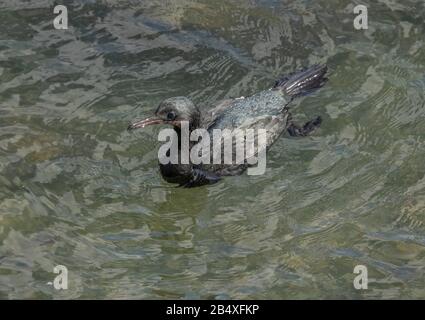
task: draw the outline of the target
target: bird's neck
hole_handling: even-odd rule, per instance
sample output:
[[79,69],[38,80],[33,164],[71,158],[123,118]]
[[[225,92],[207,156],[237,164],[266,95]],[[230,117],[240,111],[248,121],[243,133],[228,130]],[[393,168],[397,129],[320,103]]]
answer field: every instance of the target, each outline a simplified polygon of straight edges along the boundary
[[181,128],[176,126],[175,126],[174,129],[177,134],[178,142],[178,149],[180,152],[181,148],[182,137]]
[[[183,137],[182,139],[182,131],[180,127],[176,126],[173,126],[174,129],[177,134],[178,140],[178,148],[180,152]],[[189,139],[189,146],[190,148],[196,143],[192,141],[190,141],[190,136],[191,132],[198,128],[198,126],[193,126],[192,123],[190,123],[188,132],[187,139]]]

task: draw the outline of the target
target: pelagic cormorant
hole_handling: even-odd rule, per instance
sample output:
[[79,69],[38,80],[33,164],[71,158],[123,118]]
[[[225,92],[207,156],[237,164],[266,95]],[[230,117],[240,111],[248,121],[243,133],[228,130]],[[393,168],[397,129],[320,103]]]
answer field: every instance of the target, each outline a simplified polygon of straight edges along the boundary
[[[131,130],[155,124],[167,124],[172,126],[177,134],[179,155],[181,150],[181,139],[182,122],[188,123],[189,132],[202,127],[212,134],[214,129],[266,129],[267,135],[267,150],[285,130],[292,136],[305,136],[321,124],[320,116],[308,122],[301,127],[292,122],[289,107],[290,102],[295,98],[309,93],[323,86],[327,80],[325,76],[327,69],[327,65],[315,65],[309,68],[292,73],[276,81],[272,88],[245,98],[228,99],[218,103],[203,115],[191,100],[185,97],[177,97],[169,98],[161,102],[155,112],[155,116],[144,120],[137,121],[129,125],[127,129]],[[220,164],[207,163],[195,164],[191,162],[186,164],[178,163],[160,164],[160,170],[164,179],[171,183],[177,183],[181,186],[192,187],[218,182],[221,176],[241,174],[250,165],[245,161],[244,163]],[[191,142],[189,148],[193,148],[196,142]]]

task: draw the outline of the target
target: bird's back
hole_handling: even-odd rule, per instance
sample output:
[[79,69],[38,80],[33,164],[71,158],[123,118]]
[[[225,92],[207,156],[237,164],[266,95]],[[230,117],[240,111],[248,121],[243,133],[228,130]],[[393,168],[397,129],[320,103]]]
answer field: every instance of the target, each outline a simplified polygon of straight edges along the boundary
[[214,121],[207,127],[210,132],[214,129],[233,129],[242,128],[246,129],[251,127],[256,130],[258,125],[254,125],[259,121],[265,126],[264,120],[269,118],[271,122],[272,117],[279,116],[290,100],[283,95],[281,91],[275,90],[265,90],[246,98],[235,99],[231,102],[227,102],[227,106],[215,115]]

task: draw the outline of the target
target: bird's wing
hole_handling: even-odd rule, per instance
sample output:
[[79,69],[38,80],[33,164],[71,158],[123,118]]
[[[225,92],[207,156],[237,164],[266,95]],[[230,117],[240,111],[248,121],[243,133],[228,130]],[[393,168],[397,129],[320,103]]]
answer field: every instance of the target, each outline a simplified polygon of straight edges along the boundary
[[208,128],[214,124],[221,114],[233,104],[236,99],[227,99],[219,101],[213,108],[212,108],[205,113],[205,115],[202,120],[202,127],[207,128]]
[[[231,134],[224,134],[219,138],[220,147],[216,148],[214,135],[212,140],[206,141],[201,140],[196,146],[200,152],[198,157],[201,157],[201,151],[209,151],[210,163],[201,165],[202,169],[222,175],[234,175],[239,174],[255,162],[259,155],[267,150],[285,130],[287,126],[288,116],[288,112],[284,112],[276,116],[269,115],[253,119],[249,119],[236,128],[230,128]],[[214,160],[218,158],[218,162]]]

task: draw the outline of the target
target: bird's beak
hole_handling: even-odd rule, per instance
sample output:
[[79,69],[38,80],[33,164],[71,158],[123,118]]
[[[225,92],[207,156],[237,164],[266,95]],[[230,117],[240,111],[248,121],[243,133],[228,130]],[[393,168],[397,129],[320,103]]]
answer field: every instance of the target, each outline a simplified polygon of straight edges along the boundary
[[162,119],[158,118],[146,118],[148,119],[140,120],[130,124],[127,129],[128,130],[132,130],[140,128],[143,128],[150,125],[161,124],[166,123],[166,121]]

